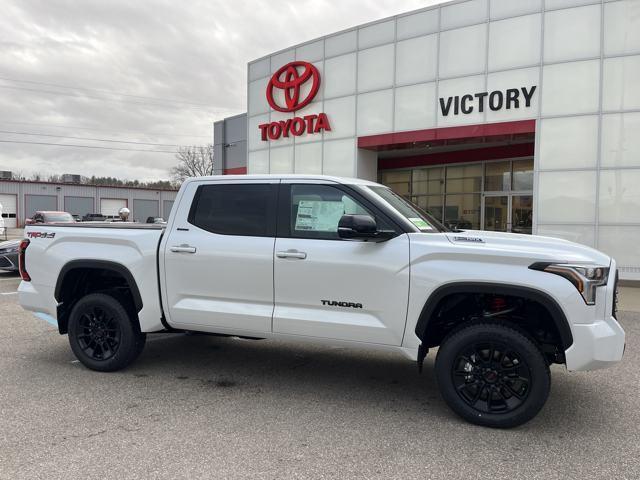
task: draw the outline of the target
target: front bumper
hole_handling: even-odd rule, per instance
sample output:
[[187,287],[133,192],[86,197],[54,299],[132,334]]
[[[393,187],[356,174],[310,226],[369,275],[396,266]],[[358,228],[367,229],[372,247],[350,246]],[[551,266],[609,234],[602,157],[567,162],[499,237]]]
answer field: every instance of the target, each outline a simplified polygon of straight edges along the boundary
[[612,260],[611,269],[612,275],[606,287],[602,287],[603,293],[601,305],[597,309],[598,314],[596,319],[590,323],[571,324],[573,343],[565,352],[567,370],[592,370],[610,367],[622,359],[625,348],[625,333],[616,318],[617,288],[618,277],[614,273],[616,264]]
[[592,370],[610,367],[622,359],[625,347],[625,332],[612,315],[608,319],[590,324],[573,325],[572,329],[573,335],[573,345],[565,351],[566,362],[568,370]]

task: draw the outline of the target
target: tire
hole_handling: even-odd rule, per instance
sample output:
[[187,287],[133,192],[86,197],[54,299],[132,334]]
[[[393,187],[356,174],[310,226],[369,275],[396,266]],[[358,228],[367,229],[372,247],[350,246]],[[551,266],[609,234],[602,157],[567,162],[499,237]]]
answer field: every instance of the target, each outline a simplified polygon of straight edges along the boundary
[[436,377],[442,397],[450,408],[462,418],[477,425],[496,428],[512,428],[523,424],[532,419],[544,406],[550,391],[550,370],[541,350],[524,334],[512,327],[494,323],[475,323],[453,332],[442,343],[437,354],[435,366]]
[[68,335],[71,348],[78,360],[89,369],[106,372],[116,371],[125,368],[135,360],[143,350],[147,336],[139,331],[139,326],[133,320],[124,305],[114,297],[103,293],[93,293],[81,298],[74,306],[69,317],[68,330]]

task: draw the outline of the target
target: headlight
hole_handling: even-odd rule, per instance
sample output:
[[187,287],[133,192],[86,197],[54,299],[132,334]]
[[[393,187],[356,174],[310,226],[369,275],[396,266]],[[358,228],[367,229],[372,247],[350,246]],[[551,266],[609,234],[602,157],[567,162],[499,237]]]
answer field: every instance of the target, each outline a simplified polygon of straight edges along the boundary
[[0,250],[0,254],[3,254],[18,253],[18,247],[16,246],[17,247],[12,247],[1,249]]
[[594,305],[596,298],[596,288],[607,284],[609,273],[609,267],[594,265],[556,264],[540,263],[532,264],[530,268],[562,276],[571,282],[581,294],[584,300],[587,305]]

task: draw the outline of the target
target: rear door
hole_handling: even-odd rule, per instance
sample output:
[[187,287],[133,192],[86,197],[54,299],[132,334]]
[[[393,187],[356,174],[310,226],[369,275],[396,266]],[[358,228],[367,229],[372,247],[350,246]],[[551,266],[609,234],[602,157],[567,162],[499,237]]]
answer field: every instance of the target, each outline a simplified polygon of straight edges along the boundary
[[[392,345],[401,345],[406,320],[409,285],[409,237],[387,217],[353,189],[342,185],[318,182],[288,184],[283,180],[280,196],[279,221],[274,260],[275,286],[275,301],[273,332],[277,333]],[[369,214],[375,218],[379,229],[396,230],[396,237],[383,242],[342,240],[337,233],[338,221],[343,214]]]
[[220,181],[194,182],[188,185],[176,212],[175,218],[161,246],[164,252],[164,264],[165,296],[170,324],[181,328],[226,333],[255,333],[270,332],[273,309],[273,258],[276,224],[276,204],[278,180],[266,181]]

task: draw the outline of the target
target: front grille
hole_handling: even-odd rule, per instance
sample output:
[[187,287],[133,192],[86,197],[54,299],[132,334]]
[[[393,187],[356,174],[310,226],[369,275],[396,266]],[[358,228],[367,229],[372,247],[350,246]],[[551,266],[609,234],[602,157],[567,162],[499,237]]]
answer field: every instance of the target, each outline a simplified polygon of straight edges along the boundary
[[614,285],[614,292],[612,310],[612,316],[617,319],[618,298],[619,294],[618,290],[619,276],[618,271],[616,271],[616,275]]
[[11,262],[5,257],[4,256],[0,256],[0,268],[12,268],[13,266]]

